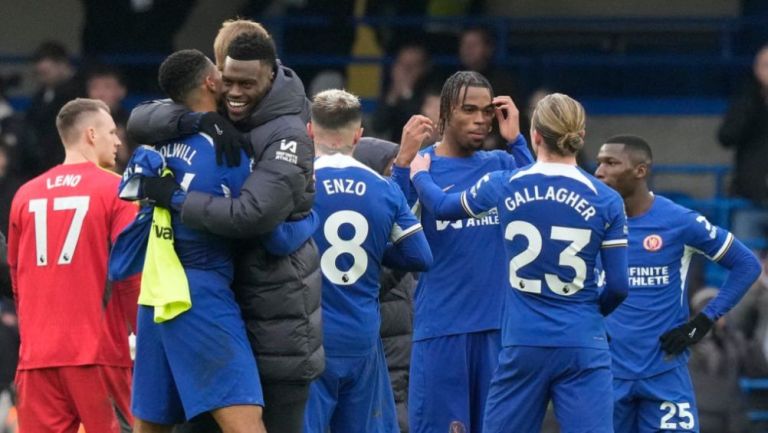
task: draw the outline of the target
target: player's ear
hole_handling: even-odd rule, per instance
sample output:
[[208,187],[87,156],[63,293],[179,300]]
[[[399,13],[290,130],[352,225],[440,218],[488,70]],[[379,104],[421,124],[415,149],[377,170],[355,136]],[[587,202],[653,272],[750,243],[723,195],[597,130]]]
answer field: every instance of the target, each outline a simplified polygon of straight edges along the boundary
[[312,124],[311,122],[308,122],[306,126],[307,128],[307,132],[310,139],[314,141],[314,133],[313,129]]
[[645,163],[639,163],[635,168],[635,173],[637,178],[642,178],[640,179],[647,177],[649,170],[649,166]]
[[359,127],[355,133],[354,139],[353,140],[353,144],[357,144],[361,138],[363,134],[364,129],[363,127]]
[[534,155],[538,155],[538,148],[541,144],[541,140],[542,138],[540,134],[533,128],[531,128],[530,133],[532,148]]
[[96,131],[95,127],[86,127],[84,130],[85,135],[86,139],[89,144],[94,144],[96,140]]
[[204,82],[206,89],[212,92],[216,92],[217,89],[216,82],[215,78],[213,74],[210,74],[205,77]]

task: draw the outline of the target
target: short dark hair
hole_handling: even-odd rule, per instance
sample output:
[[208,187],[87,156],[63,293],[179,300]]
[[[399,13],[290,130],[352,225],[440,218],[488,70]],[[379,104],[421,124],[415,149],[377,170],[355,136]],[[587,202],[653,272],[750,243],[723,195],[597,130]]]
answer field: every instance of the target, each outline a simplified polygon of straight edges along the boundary
[[65,46],[59,42],[55,41],[45,41],[38,46],[35,50],[32,57],[35,63],[48,59],[58,63],[62,63],[69,62],[69,53]]
[[607,144],[623,144],[626,150],[640,157],[641,161],[651,165],[653,161],[653,157],[651,148],[647,141],[641,137],[629,134],[623,134],[617,135],[611,137],[604,142]]
[[215,67],[208,57],[198,50],[192,49],[178,51],[167,57],[160,66],[158,74],[158,82],[161,89],[174,101],[178,103],[184,103],[192,91],[199,87],[208,72]]
[[271,37],[265,34],[257,33],[245,33],[238,36],[231,42],[227,51],[227,56],[235,60],[246,61],[259,60],[271,66],[275,66],[277,61],[275,44]]
[[[444,132],[446,124],[450,120],[452,109],[460,103],[459,98],[462,93],[462,90],[471,87],[477,87],[489,89],[492,99],[494,95],[493,89],[489,81],[480,73],[473,71],[458,71],[449,77],[443,85],[440,96],[440,110],[438,124],[438,131],[441,136]],[[463,97],[466,98],[466,90]]]

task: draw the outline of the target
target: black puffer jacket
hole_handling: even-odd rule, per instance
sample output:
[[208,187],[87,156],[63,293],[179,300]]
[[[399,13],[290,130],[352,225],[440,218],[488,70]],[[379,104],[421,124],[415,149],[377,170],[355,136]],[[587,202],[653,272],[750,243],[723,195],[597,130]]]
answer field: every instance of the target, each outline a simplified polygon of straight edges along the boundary
[[381,322],[380,334],[382,339],[397,411],[398,423],[403,433],[408,433],[408,413],[407,404],[411,350],[413,312],[412,307],[412,301],[417,282],[414,278],[412,273],[406,273],[383,267],[380,279],[381,283],[380,300]]
[[[309,110],[302,83],[292,70],[280,65],[272,87],[250,117],[236,126],[248,133],[256,164],[236,199],[217,197],[197,192],[189,192],[182,209],[182,221],[189,226],[232,238],[243,239],[236,251],[236,270],[233,286],[245,320],[249,338],[257,358],[262,382],[308,382],[321,374],[324,368],[321,317],[321,277],[317,248],[311,239],[288,257],[271,256],[253,237],[270,231],[285,219],[299,218],[310,211],[314,194],[313,172],[314,150],[306,131]],[[140,143],[157,142],[192,132],[179,130],[179,119],[189,111],[182,106],[166,101],[157,101],[138,106],[131,115],[128,126],[129,135]]]

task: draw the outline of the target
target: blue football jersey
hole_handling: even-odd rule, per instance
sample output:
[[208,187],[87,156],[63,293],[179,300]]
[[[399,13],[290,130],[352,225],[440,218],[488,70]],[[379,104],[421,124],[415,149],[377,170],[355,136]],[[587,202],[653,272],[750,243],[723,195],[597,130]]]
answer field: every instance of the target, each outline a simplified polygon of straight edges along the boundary
[[[217,165],[214,145],[212,139],[205,134],[199,133],[160,143],[155,147],[165,158],[167,166],[172,171],[176,180],[185,191],[198,191],[218,196],[237,197],[243,184],[250,173],[250,160],[243,155],[240,166],[234,167]],[[189,228],[182,224],[180,214],[172,212],[172,224],[174,231],[174,246],[183,266],[188,267],[208,269],[223,266],[232,267],[231,241],[206,232]]]
[[608,332],[611,337],[614,376],[623,379],[636,379],[650,377],[687,363],[688,353],[665,360],[658,338],[666,332],[686,322],[689,317],[687,289],[687,274],[693,253],[703,253],[715,261],[723,256],[733,241],[733,236],[728,232],[711,224],[700,214],[676,204],[668,199],[657,195],[650,209],[644,214],[628,219],[629,233],[629,247],[628,254],[629,296],[606,320]]
[[[430,210],[421,207],[421,221],[434,258],[433,264],[429,271],[421,274],[414,298],[414,340],[451,335],[500,329],[504,293],[506,286],[504,282],[505,269],[504,248],[499,235],[499,218],[494,211],[480,218],[470,218],[454,221],[439,221]],[[461,191],[469,188],[485,175],[493,171],[517,169],[514,158],[503,151],[481,151],[465,158],[442,157],[435,154],[434,145],[421,152],[431,156],[430,174],[436,184],[448,193]]]
[[380,288],[379,279],[382,257],[389,242],[396,243],[421,230],[421,225],[408,207],[406,200],[398,186],[350,156],[336,154],[317,158],[315,162],[316,192],[314,206],[321,222],[314,238],[318,246],[323,277],[322,300],[324,347],[327,354],[334,356],[358,356],[367,354],[375,348],[379,337],[380,317],[378,297]]
[[502,278],[507,288],[502,323],[502,346],[522,345],[531,346],[607,348],[604,323],[598,304],[599,293],[594,270],[596,260],[602,248],[627,246],[626,219],[622,200],[617,193],[576,166],[550,163],[537,163],[519,170],[495,172],[484,177],[460,198],[467,214],[479,216],[490,209],[497,208],[502,232],[495,234],[504,238],[504,269],[508,270],[507,278]]

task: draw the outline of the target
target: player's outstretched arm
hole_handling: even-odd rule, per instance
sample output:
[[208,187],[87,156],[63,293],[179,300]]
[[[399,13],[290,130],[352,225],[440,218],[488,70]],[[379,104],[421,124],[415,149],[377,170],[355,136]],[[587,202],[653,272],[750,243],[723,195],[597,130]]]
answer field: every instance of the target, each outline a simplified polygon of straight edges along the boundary
[[127,123],[126,130],[129,138],[135,142],[145,144],[150,144],[172,139],[181,136],[197,132],[195,126],[197,119],[193,117],[184,117],[185,114],[191,113],[189,109],[168,99],[148,101],[138,105],[132,110]]
[[246,180],[237,198],[215,196],[200,192],[188,192],[182,207],[182,222],[192,228],[201,229],[222,236],[233,238],[251,237],[265,234],[273,230],[290,215],[296,206],[295,199],[295,191],[303,191],[306,187],[306,181],[299,167],[277,161],[272,160],[260,162]]
[[411,181],[418,194],[419,199],[424,207],[434,214],[436,218],[446,220],[454,220],[475,216],[462,206],[462,193],[457,193],[447,194],[436,185],[429,174],[430,160],[429,154],[417,155],[411,163]]
[[295,221],[286,221],[278,225],[276,229],[270,233],[262,237],[262,243],[267,251],[272,254],[278,256],[287,256],[294,252],[310,238],[319,227],[319,217],[313,209],[305,218]]
[[599,303],[601,314],[606,317],[619,306],[627,296],[629,287],[628,276],[628,271],[627,246],[601,248],[601,259],[604,266],[606,282],[605,288],[599,296]]
[[216,112],[192,112],[186,107],[168,99],[151,101],[143,103],[133,109],[129,118],[127,126],[127,132],[130,138],[138,143],[156,143],[199,132],[207,134],[214,141],[216,153],[216,160],[218,165],[226,164],[231,167],[240,166],[242,150],[248,155],[252,155],[252,149],[246,138],[232,125],[228,119]]
[[182,206],[182,222],[193,228],[201,229],[222,236],[234,238],[253,237],[271,232],[292,213],[310,211],[312,191],[308,191],[308,183],[312,181],[312,172],[314,156],[313,145],[305,131],[287,128],[282,134],[276,134],[268,145],[258,155],[259,160],[241,188],[239,197],[233,198],[214,196],[198,192],[189,192]]
[[454,193],[448,194],[441,190],[434,182],[428,172],[423,171],[416,174],[412,180],[414,186],[418,194],[420,201],[424,207],[434,214],[435,218],[443,220],[454,220],[466,218],[472,216],[464,208],[461,201],[462,193]]
[[404,271],[423,272],[428,271],[433,262],[433,257],[430,248],[422,229],[419,230],[395,243],[388,245],[383,257],[382,264],[388,267]]
[[428,270],[433,261],[432,253],[420,223],[411,210],[404,196],[398,191],[396,186],[392,185],[393,192],[399,201],[397,212],[389,237],[390,242],[384,252],[382,263],[386,266],[399,270],[420,272]]

